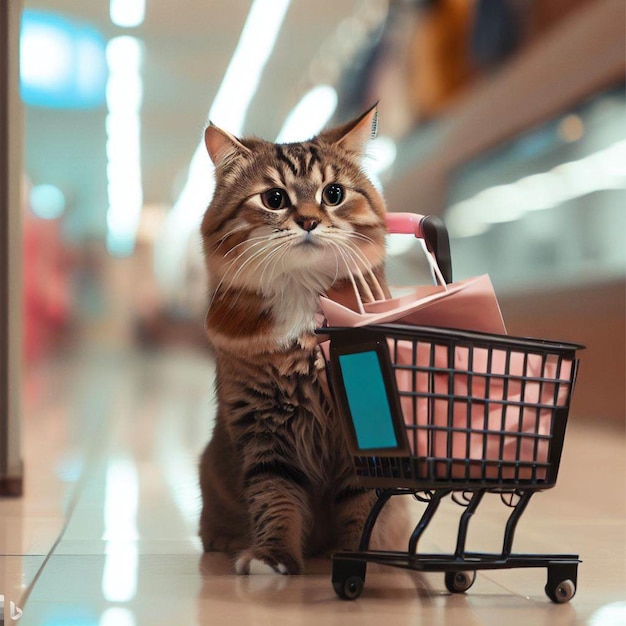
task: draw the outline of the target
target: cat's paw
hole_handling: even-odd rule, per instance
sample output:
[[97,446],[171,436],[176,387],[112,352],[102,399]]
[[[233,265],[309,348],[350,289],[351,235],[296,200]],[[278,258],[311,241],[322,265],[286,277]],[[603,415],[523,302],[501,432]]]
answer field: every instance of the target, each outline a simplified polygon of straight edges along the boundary
[[302,570],[302,564],[297,559],[287,552],[283,551],[256,549],[251,549],[243,552],[239,555],[235,563],[235,570],[237,574],[244,575],[252,575],[267,574],[280,575],[299,574]]

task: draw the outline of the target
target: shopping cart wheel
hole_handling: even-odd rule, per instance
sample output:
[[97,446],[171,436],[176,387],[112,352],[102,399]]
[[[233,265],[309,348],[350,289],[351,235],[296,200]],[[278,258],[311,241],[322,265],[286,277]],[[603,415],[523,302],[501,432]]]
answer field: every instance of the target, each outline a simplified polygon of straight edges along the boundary
[[336,593],[341,599],[348,600],[355,600],[361,595],[364,585],[364,580],[359,576],[351,576],[344,581],[338,582],[333,582],[333,587]]
[[476,571],[449,571],[444,573],[446,574],[444,579],[446,588],[452,593],[464,593],[474,584],[476,577]]
[[573,581],[568,579],[555,584],[548,583],[545,587],[545,593],[552,602],[557,603],[566,603],[573,598],[576,592],[576,587]]

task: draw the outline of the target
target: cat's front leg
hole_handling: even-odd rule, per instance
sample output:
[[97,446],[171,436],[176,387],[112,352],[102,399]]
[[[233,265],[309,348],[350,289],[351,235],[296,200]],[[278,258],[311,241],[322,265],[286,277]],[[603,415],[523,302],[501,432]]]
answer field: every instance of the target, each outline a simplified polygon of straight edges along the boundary
[[245,475],[245,491],[250,512],[252,542],[250,547],[239,554],[236,560],[235,569],[238,574],[275,573],[280,574],[300,574],[303,568],[303,539],[311,522],[311,515],[305,488],[306,478],[299,469],[282,460],[260,462],[248,468]]
[[236,552],[249,543],[249,532],[247,511],[244,506],[239,488],[238,468],[231,462],[235,455],[235,451],[223,426],[223,421],[218,417],[218,421],[214,430],[212,439],[206,447],[200,459],[200,484],[202,499],[202,506],[199,532],[205,552],[216,551]]

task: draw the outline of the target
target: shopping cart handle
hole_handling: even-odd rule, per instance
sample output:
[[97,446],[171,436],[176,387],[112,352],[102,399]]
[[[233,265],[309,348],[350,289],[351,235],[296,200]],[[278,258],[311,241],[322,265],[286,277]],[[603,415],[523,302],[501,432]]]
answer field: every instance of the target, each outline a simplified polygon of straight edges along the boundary
[[427,216],[410,213],[387,213],[386,218],[388,232],[392,234],[411,234],[420,239],[424,240],[428,249],[434,255],[446,283],[452,283],[452,267],[448,232],[442,220],[435,216]]
[[426,216],[418,214],[408,213],[388,213],[386,216],[386,220],[388,232],[394,234],[414,234],[416,238],[423,238],[423,234],[421,226],[421,222]]

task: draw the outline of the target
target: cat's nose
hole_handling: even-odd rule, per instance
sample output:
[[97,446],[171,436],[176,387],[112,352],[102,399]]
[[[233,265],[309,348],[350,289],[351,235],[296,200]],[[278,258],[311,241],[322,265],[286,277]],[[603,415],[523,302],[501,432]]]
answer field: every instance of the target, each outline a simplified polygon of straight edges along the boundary
[[313,218],[305,217],[298,217],[294,220],[298,226],[307,232],[313,231],[319,224],[319,220]]

